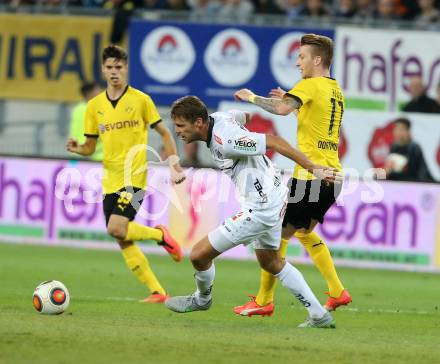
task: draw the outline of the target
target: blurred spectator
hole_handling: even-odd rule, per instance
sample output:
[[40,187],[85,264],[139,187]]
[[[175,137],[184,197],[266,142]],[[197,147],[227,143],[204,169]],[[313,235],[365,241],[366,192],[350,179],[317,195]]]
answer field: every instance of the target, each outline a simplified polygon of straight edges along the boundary
[[410,80],[408,87],[409,92],[411,95],[411,99],[402,109],[403,111],[410,112],[433,113],[440,113],[440,110],[437,101],[427,96],[426,92],[426,88],[420,76],[413,76]]
[[192,7],[193,14],[197,16],[217,16],[219,11],[221,7],[221,3],[219,1],[215,0],[195,0],[195,1]]
[[[74,4],[72,4],[76,6],[93,7],[99,7],[99,8],[104,6],[105,0],[75,0]],[[70,1],[69,4],[70,6],[72,3],[72,1]]]
[[165,9],[167,4],[166,0],[143,0],[143,8],[149,10],[154,10]]
[[374,5],[372,0],[357,0],[355,19],[360,20],[368,20],[372,18],[374,10]]
[[391,147],[390,154],[385,163],[385,170],[387,174],[387,179],[391,180],[429,182],[435,182],[428,168],[424,158],[423,153],[419,145],[412,141],[410,129],[411,128],[411,124],[409,120],[405,118],[399,118],[394,123],[393,136],[394,134],[394,142]]
[[250,16],[253,13],[254,9],[253,3],[249,0],[222,0],[222,5],[218,14],[218,16],[228,18],[241,18]]
[[421,12],[415,19],[416,22],[420,24],[427,24],[437,22],[440,20],[440,14],[439,10],[435,8],[435,0],[418,0],[418,4],[421,10]]
[[396,12],[401,19],[406,20],[411,20],[413,19],[419,14],[420,10],[416,0],[394,0],[395,4],[395,8]]
[[291,20],[295,19],[299,17],[301,12],[304,10],[304,5],[303,0],[285,0],[285,10],[287,15],[287,19]]
[[352,18],[356,13],[356,9],[354,0],[339,0],[339,5],[334,15],[338,18]]
[[[84,122],[87,104],[88,101],[100,93],[103,90],[97,82],[93,81],[94,82],[87,82],[83,83],[80,89],[80,92],[83,98],[84,99],[74,107],[71,112],[70,129],[69,133],[71,137],[75,139],[81,144],[85,143],[84,128]],[[101,161],[103,156],[103,150],[101,142],[98,140],[96,147],[95,153],[90,157],[93,160]]]
[[397,20],[400,18],[397,12],[397,9],[395,5],[394,0],[378,0],[376,8],[373,14],[374,19],[377,20]]
[[125,33],[128,27],[129,21],[133,13],[136,8],[141,8],[143,4],[142,0],[108,0],[104,5],[105,8],[110,9],[115,9],[115,15],[114,13],[112,28],[110,38],[110,42],[113,44],[118,44],[122,43]]
[[19,7],[21,5],[34,5],[36,1],[32,0],[18,0],[4,1],[4,0],[0,3],[1,5],[5,4],[9,4],[10,7],[15,8]]
[[306,4],[304,8],[299,14],[300,16],[319,17],[324,17],[330,15],[329,12],[325,6],[322,2],[322,0],[306,0]]
[[284,14],[284,12],[277,4],[274,0],[253,0],[254,7],[256,15],[257,14]]
[[174,11],[183,10],[190,10],[190,8],[186,1],[184,0],[167,0],[166,3],[166,9],[171,10],[176,10]]
[[0,5],[5,4],[9,4],[10,7],[16,8],[20,6],[28,6],[37,5],[51,7],[59,7],[63,6],[63,7],[69,4],[70,6],[70,1],[56,0],[13,0],[9,1],[0,1]]

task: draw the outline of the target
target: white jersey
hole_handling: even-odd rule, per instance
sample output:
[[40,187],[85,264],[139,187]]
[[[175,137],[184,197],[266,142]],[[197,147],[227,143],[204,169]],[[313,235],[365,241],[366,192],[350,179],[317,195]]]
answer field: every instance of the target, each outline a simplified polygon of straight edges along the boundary
[[240,203],[248,208],[261,209],[270,208],[284,202],[288,188],[283,183],[279,172],[265,155],[266,149],[266,135],[248,131],[243,125],[246,120],[245,112],[232,110],[227,112],[216,112],[210,115],[209,120],[210,124],[207,143],[216,164],[224,173],[228,175],[237,187],[240,197]]

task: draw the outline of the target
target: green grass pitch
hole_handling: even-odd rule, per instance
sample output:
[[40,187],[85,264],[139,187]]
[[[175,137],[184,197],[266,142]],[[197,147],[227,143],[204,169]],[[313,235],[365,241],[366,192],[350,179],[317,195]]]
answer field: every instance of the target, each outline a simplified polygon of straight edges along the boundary
[[[255,293],[258,285],[259,271],[256,262],[220,260],[216,262],[217,274],[214,290],[214,304],[209,311],[184,314],[173,313],[161,305],[142,304],[137,301],[147,295],[144,289],[128,271],[119,252],[0,244],[0,363],[269,363],[440,363],[440,275],[340,268],[339,272],[355,301],[346,309],[340,309],[335,314],[337,330],[297,329],[296,325],[304,320],[306,312],[283,287],[277,287],[276,311],[272,317],[238,317],[232,313],[232,306],[244,303],[247,293]],[[71,303],[66,313],[58,316],[44,316],[37,313],[32,306],[32,291],[37,284],[48,279],[57,279],[65,283],[71,294]],[[167,257],[150,256],[150,261],[160,280],[171,294],[188,294],[194,291],[193,271],[188,260],[177,264]],[[298,266],[323,303],[325,286],[317,270],[311,266]]]

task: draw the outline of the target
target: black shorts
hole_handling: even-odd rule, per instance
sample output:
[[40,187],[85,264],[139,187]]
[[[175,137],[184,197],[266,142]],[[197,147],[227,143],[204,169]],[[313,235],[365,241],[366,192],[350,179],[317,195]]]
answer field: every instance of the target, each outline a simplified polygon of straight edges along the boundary
[[144,195],[144,191],[142,189],[134,187],[126,187],[114,193],[104,195],[103,205],[103,209],[106,221],[106,226],[107,226],[111,215],[113,214],[127,217],[131,222],[135,217],[142,203]]
[[341,190],[342,184],[335,184],[315,179],[307,181],[303,180],[299,180],[292,178],[289,182],[290,193],[287,207],[283,222],[283,228],[289,224],[293,225],[296,229],[304,228],[309,229],[312,219],[316,220],[322,223],[326,212],[335,201]]

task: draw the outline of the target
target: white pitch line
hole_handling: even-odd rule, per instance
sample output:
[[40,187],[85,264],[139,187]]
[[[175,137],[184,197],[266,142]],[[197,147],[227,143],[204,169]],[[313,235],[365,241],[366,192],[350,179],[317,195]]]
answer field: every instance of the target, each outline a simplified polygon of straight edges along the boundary
[[[350,307],[344,307],[340,309],[339,308],[339,312],[347,311],[351,312],[364,313],[374,313],[397,314],[408,314],[425,315],[429,315],[438,314],[438,312],[420,311],[389,309],[375,308],[377,309],[362,309]],[[103,299],[113,301],[122,301],[133,302],[140,301],[140,298],[126,297],[103,297]],[[302,310],[303,308],[299,306],[294,306],[290,308],[298,310]],[[91,299],[95,299],[97,298],[88,296],[82,298]]]
[[366,312],[367,313],[383,313],[402,314],[411,314],[424,315],[435,314],[435,312],[421,311],[402,310],[390,309],[364,309],[354,308],[346,307],[348,308],[343,308],[339,311],[361,312],[362,313]]
[[138,299],[130,297],[105,297],[103,298],[107,300],[118,301],[140,301],[139,297]]

